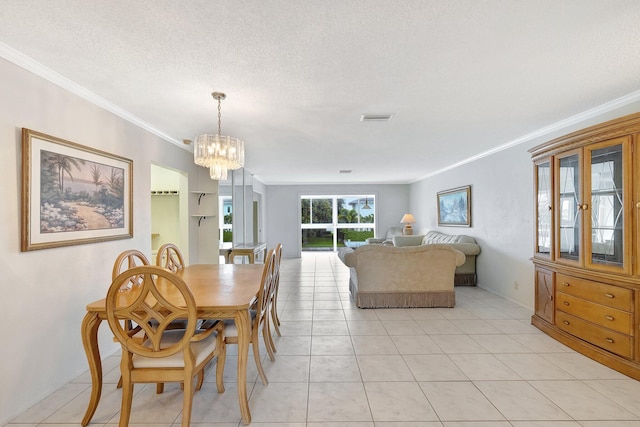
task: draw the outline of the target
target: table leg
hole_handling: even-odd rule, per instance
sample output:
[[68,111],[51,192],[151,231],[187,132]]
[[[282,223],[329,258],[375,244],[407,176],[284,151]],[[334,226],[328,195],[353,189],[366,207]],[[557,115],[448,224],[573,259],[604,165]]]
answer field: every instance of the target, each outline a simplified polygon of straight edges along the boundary
[[247,254],[248,258],[249,264],[254,264],[255,262],[255,255],[253,251],[252,251]]
[[87,357],[92,381],[92,386],[89,404],[81,424],[84,427],[89,423],[95,412],[101,395],[102,385],[102,368],[98,343],[98,329],[101,323],[101,320],[96,313],[88,312],[83,319],[81,330],[83,346]]
[[246,384],[246,376],[248,356],[249,345],[251,338],[251,329],[250,318],[248,310],[241,310],[236,313],[235,320],[238,336],[238,363],[237,370],[239,407],[240,405],[241,418],[244,425],[250,424],[251,420]]

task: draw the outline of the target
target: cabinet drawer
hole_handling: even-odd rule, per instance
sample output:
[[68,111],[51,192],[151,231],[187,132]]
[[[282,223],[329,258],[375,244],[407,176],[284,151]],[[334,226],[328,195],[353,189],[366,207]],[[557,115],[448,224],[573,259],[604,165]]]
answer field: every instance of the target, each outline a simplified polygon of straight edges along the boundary
[[559,292],[556,295],[556,308],[565,312],[586,320],[627,335],[634,335],[634,329],[632,325],[632,317],[631,313],[598,304],[566,294]]
[[556,291],[568,294],[600,304],[626,311],[633,312],[633,292],[629,289],[603,283],[581,279],[561,274],[557,274]]
[[585,341],[626,358],[632,358],[632,337],[608,329],[583,320],[559,310],[556,310],[556,325],[561,329]]

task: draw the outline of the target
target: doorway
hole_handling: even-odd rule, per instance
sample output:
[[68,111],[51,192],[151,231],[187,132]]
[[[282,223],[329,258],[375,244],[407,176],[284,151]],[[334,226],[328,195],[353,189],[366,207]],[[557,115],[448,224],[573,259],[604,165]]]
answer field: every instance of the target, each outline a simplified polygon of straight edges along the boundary
[[186,172],[176,170],[152,164],[150,184],[151,190],[151,253],[152,257],[150,261],[154,263],[158,248],[165,243],[172,243],[178,246],[186,259],[189,259],[188,202],[188,180]]

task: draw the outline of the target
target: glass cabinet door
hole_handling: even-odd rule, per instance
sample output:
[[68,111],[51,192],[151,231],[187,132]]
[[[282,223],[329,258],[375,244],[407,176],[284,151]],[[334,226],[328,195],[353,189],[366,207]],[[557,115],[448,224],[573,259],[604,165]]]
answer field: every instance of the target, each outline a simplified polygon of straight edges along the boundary
[[535,175],[536,196],[535,207],[536,231],[535,256],[547,258],[551,257],[552,238],[553,238],[552,232],[553,228],[552,223],[552,182],[551,159],[546,159],[536,163],[534,171]]
[[628,138],[619,138],[590,146],[585,149],[586,174],[585,179],[585,192],[590,202],[590,206],[585,206],[585,251],[587,255],[586,263],[588,267],[601,270],[620,271],[629,272],[631,267],[630,262],[631,252],[629,236],[625,236],[626,225],[631,216],[629,211],[631,201],[630,186],[624,178],[630,165],[630,142]]
[[561,262],[582,264],[581,255],[582,210],[581,177],[581,150],[577,150],[558,156],[556,163],[556,199],[555,203],[556,209],[556,235],[555,256],[556,260]]

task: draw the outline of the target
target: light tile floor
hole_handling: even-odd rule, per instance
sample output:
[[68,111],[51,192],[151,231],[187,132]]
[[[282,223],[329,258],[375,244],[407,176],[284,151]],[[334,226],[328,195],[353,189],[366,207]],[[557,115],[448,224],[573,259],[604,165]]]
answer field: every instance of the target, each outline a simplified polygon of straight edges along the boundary
[[[261,385],[252,357],[249,361],[250,404],[253,427],[490,427],[640,427],[640,383],[578,354],[530,326],[530,310],[476,287],[457,287],[455,309],[357,309],[350,301],[348,290],[348,271],[333,253],[304,253],[302,259],[284,259],[282,264],[279,303],[282,337],[276,337],[277,359],[272,364],[266,356],[264,364],[270,385]],[[38,425],[78,426],[88,402],[90,378],[86,373],[14,419],[8,427],[30,427]],[[209,372],[204,387],[194,398],[192,425],[204,427],[240,427],[235,370],[237,359],[231,345],[225,371],[226,393],[217,394],[213,375]],[[179,385],[167,384],[164,395],[156,395],[154,385],[136,386],[130,426],[169,427],[180,424],[182,397]],[[100,404],[90,426],[118,424],[121,393],[115,386],[119,376],[117,355],[104,360],[105,383]]]

